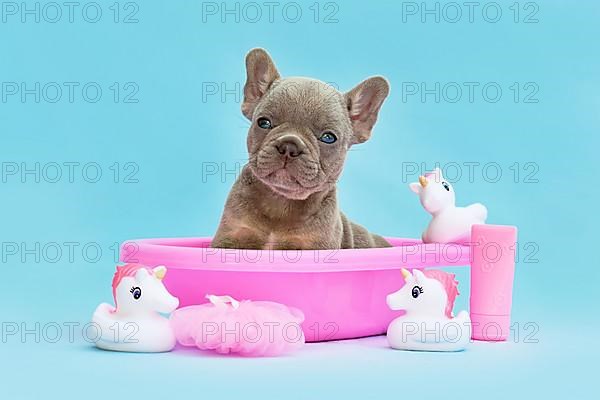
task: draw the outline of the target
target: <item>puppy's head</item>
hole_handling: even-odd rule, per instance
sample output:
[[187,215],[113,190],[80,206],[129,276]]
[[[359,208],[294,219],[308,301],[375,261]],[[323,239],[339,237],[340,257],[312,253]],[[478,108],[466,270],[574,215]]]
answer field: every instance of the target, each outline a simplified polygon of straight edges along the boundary
[[268,53],[262,49],[254,49],[246,56],[247,79],[244,89],[242,112],[251,122],[247,140],[250,167],[255,176],[277,193],[291,199],[305,199],[313,193],[325,190],[335,184],[342,170],[347,151],[353,144],[362,143],[369,139],[380,108],[389,91],[389,85],[383,77],[373,77],[364,81],[345,94],[320,81],[306,78],[281,78]]

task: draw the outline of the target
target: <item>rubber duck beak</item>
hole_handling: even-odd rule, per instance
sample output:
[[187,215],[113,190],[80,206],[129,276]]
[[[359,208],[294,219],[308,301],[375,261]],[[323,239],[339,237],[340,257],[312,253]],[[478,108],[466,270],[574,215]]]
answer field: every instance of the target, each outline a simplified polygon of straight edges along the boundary
[[419,182],[424,189],[427,186],[428,182],[427,178],[426,178],[423,176],[419,176]]

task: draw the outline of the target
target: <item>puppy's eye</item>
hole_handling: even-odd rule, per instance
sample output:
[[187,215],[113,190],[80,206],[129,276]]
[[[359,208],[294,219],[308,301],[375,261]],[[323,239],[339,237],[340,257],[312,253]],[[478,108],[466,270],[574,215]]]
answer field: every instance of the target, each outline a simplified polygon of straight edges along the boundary
[[448,191],[450,191],[450,187],[448,183],[446,182],[442,182],[443,187]]
[[263,129],[270,129],[272,128],[272,124],[270,120],[266,118],[262,117],[260,118],[258,118],[257,123],[258,126]]
[[337,139],[336,135],[331,132],[327,131],[323,133],[322,134],[319,138],[319,140],[327,144],[331,144],[337,141]]

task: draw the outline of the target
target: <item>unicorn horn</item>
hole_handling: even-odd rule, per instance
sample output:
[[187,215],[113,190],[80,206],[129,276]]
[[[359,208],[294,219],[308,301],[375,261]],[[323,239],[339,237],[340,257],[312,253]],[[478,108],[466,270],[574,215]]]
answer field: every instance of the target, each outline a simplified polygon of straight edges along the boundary
[[166,272],[167,270],[165,266],[158,266],[153,269],[153,271],[154,275],[157,279],[162,280],[166,274]]
[[419,182],[424,189],[427,185],[428,183],[428,181],[426,177],[421,175],[420,177],[419,175]]
[[403,277],[405,281],[410,277],[412,276],[410,272],[407,269],[403,268],[402,267],[401,272]]

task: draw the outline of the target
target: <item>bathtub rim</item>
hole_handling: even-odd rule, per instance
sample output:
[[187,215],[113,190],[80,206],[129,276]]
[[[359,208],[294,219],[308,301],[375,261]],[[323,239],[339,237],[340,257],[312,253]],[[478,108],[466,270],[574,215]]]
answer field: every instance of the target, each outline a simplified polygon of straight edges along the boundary
[[300,273],[349,272],[397,269],[404,266],[413,268],[469,266],[471,262],[471,248],[469,244],[447,243],[449,244],[434,243],[424,244],[418,239],[391,237],[386,238],[395,246],[388,248],[320,250],[268,250],[220,249],[208,247],[212,237],[155,238],[127,240],[120,245],[120,261],[126,263],[139,263],[150,266],[164,265],[168,268],[220,272],[267,272]]

